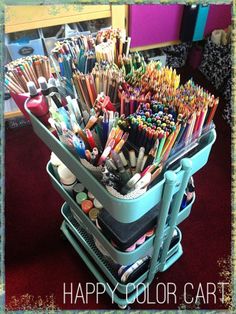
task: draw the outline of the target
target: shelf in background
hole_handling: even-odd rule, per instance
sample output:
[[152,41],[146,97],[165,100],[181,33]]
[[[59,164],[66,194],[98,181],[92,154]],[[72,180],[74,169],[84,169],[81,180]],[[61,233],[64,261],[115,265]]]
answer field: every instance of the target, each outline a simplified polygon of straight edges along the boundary
[[138,51],[142,51],[151,49],[160,48],[168,46],[180,44],[182,42],[179,40],[174,40],[176,41],[171,41],[160,43],[155,44],[151,45],[142,46],[130,48],[130,51],[133,52]]
[[5,119],[9,119],[23,116],[23,113],[19,110],[16,111],[4,112],[4,117]]
[[26,6],[6,6],[5,21],[5,33],[9,33],[34,29],[77,22],[111,17],[111,9],[110,5],[46,5],[42,6],[38,5],[29,6],[25,5]]

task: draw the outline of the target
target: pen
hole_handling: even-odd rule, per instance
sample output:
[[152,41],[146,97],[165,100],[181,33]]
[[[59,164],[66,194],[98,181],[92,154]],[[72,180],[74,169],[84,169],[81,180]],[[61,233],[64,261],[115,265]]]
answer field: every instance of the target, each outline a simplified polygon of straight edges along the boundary
[[98,165],[104,164],[106,160],[106,159],[109,155],[115,143],[115,140],[113,139],[111,139],[108,145],[104,150],[98,162]]
[[111,154],[112,158],[115,163],[118,170],[119,171],[119,175],[121,180],[121,184],[125,185],[128,181],[130,178],[130,174],[126,171],[118,154],[113,150],[112,149]]
[[145,152],[145,148],[144,147],[140,147],[138,156],[136,166],[135,173],[139,173],[141,170],[143,160]]
[[129,134],[127,131],[122,137],[122,138],[119,143],[115,146],[114,151],[117,153],[119,153],[121,150],[126,141],[127,141]]
[[87,160],[90,161],[91,161],[91,152],[89,150],[85,150],[85,155]]
[[135,170],[136,164],[136,157],[135,152],[133,149],[129,151],[129,158],[130,164],[132,168],[133,172]]
[[85,130],[86,134],[87,140],[89,144],[92,149],[97,146],[96,145],[96,144],[93,137],[92,132],[88,129]]
[[152,176],[150,172],[147,172],[135,185],[135,189],[142,189],[146,187],[151,181],[151,176]]

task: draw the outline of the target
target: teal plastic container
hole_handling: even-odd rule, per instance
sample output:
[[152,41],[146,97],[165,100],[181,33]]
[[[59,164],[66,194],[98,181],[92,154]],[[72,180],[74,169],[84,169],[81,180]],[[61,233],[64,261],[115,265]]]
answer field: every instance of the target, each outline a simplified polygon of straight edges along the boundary
[[[117,220],[124,223],[129,223],[141,218],[144,214],[161,201],[162,194],[165,181],[163,174],[159,182],[142,195],[135,199],[129,199],[131,200],[117,198],[109,193],[106,189],[79,161],[43,124],[26,108],[31,120],[33,128],[35,132],[49,148],[51,150],[57,155],[84,185],[104,206],[105,208],[109,209],[110,214]],[[211,148],[216,138],[216,133],[213,129],[208,135],[205,145],[191,159],[193,163],[193,167],[192,174],[204,166],[208,159]],[[174,193],[178,192],[179,185],[182,180],[184,171],[178,169],[176,170],[177,178],[177,182]]]
[[[97,239],[107,252],[112,259],[119,264],[124,265],[130,264],[134,262],[138,259],[146,255],[148,251],[152,248],[154,240],[154,235],[148,239],[141,245],[137,247],[134,251],[130,252],[123,252],[116,249],[96,226],[90,219],[82,210],[81,208],[69,194],[55,177],[54,175],[53,168],[50,162],[48,162],[47,167],[47,171],[50,177],[53,186],[59,193],[66,202],[71,208],[73,215],[75,215],[77,221],[81,221],[83,227]],[[194,201],[195,197],[194,197],[191,203],[179,213],[178,219],[178,223],[182,222],[190,213],[192,205]],[[165,233],[167,235],[169,228],[166,224]]]
[[[99,266],[103,273],[111,282],[115,286],[118,282],[117,290],[122,293],[132,292],[140,282],[144,282],[148,275],[148,271],[142,274],[133,284],[134,285],[120,283],[117,279],[116,274],[114,270],[111,266],[109,262],[101,253],[97,248],[91,236],[75,221],[71,215],[69,205],[66,203],[64,203],[61,209],[62,214],[65,220],[66,226],[73,234],[76,238],[83,246],[91,257],[93,258],[95,263]],[[168,251],[167,258],[168,263],[165,267],[169,267],[181,256],[182,252],[181,241],[182,237],[181,232],[177,227],[176,229],[179,236],[179,241]],[[78,246],[79,246],[76,242],[72,240],[70,235],[66,231],[64,225],[61,229],[67,238],[80,255]],[[100,272],[96,268],[96,272],[93,272],[95,276]],[[156,271],[158,271],[158,266],[159,264],[157,260],[156,265]]]
[[176,224],[178,225],[182,222],[190,215],[193,203],[195,202],[196,195],[195,192],[191,201],[185,208],[180,211],[179,211]]

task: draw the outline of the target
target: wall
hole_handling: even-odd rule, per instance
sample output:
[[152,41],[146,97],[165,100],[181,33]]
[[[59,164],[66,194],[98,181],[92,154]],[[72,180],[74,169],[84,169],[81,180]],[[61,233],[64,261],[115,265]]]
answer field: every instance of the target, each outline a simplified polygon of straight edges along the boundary
[[183,5],[153,5],[131,5],[129,12],[129,33],[132,39],[131,42],[131,47],[134,47],[148,45],[169,41],[177,40],[179,36],[179,33],[183,11]]
[[231,16],[232,16],[231,12],[232,6],[230,5],[210,5],[210,8],[207,21],[205,30],[204,34],[207,35],[208,35],[215,29],[223,28],[221,29],[223,29],[228,27],[231,23]]
[[[170,5],[161,5],[157,4],[149,5],[129,5],[129,34],[132,38],[131,47],[136,47],[148,45],[153,45],[159,43],[178,40],[183,12],[183,5],[172,4]],[[231,22],[231,5],[210,5],[210,8],[205,31],[205,35],[209,35],[213,29],[220,28],[226,28]]]

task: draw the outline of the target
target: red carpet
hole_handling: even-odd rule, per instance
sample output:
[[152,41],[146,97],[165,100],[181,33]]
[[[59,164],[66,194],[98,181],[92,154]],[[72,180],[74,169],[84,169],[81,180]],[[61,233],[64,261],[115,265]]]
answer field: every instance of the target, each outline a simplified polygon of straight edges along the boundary
[[[49,151],[33,132],[31,126],[12,130],[6,130],[5,182],[6,186],[5,204],[6,238],[5,264],[6,268],[6,304],[8,309],[16,310],[34,308],[87,309],[117,309],[117,305],[112,305],[109,297],[105,294],[99,297],[99,305],[94,294],[88,298],[89,304],[83,304],[82,299],[78,299],[74,306],[69,303],[63,304],[63,283],[69,284],[74,281],[75,290],[80,282],[84,292],[87,282],[97,282],[93,276],[70,245],[60,235],[60,225],[62,221],[60,210],[63,201],[51,185],[45,167],[50,155]],[[215,304],[213,296],[209,296],[209,301],[206,294],[207,283],[229,282],[230,261],[228,259],[231,253],[231,245],[230,176],[231,172],[230,161],[230,130],[222,118],[223,104],[221,102],[215,121],[217,129],[217,139],[212,151],[208,164],[198,173],[194,176],[196,189],[196,200],[189,218],[180,225],[183,236],[182,244],[185,254],[167,271],[158,275],[149,289],[149,302],[156,302],[156,287],[158,282],[167,283],[175,283],[177,287],[177,302],[172,297],[163,304],[139,304],[145,299],[140,297],[138,302],[132,304],[132,309],[176,309],[180,308],[223,309],[229,306],[228,302],[222,304],[220,300],[221,294],[217,286],[217,299]],[[201,283],[205,299],[201,298],[199,305],[194,304],[195,299],[190,305],[185,304],[183,299],[184,285],[188,282],[194,284],[194,289],[188,289],[187,293],[194,298]],[[203,86],[202,77],[198,73],[197,78]],[[225,286],[225,296],[229,295],[229,288]]]

